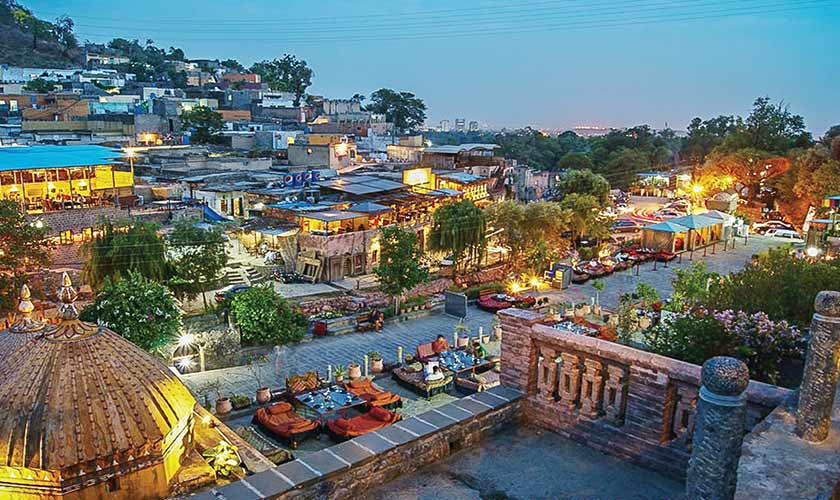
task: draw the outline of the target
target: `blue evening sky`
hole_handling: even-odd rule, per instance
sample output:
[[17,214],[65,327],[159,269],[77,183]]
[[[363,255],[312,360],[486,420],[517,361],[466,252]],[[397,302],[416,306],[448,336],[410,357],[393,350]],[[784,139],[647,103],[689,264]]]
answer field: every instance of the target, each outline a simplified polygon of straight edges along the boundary
[[41,17],[51,19],[65,12],[76,20],[79,38],[102,42],[114,36],[154,40],[159,47],[179,46],[192,58],[235,58],[246,64],[290,52],[306,60],[316,73],[310,93],[342,98],[386,87],[414,92],[427,102],[429,123],[461,117],[495,127],[533,125],[550,129],[586,124],[621,127],[644,123],[683,130],[693,116],[709,117],[721,114],[747,114],[755,97],[765,95],[788,102],[792,111],[803,115],[810,130],[819,136],[831,125],[840,123],[840,66],[835,52],[840,35],[840,0],[670,0],[535,0],[531,1],[363,0],[144,0],[140,2],[105,0],[22,0]]

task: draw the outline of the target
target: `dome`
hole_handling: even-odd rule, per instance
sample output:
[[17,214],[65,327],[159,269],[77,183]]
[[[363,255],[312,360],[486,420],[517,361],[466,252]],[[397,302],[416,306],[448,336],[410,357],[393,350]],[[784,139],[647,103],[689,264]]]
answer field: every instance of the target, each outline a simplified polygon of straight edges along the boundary
[[0,498],[9,487],[23,496],[36,487],[57,497],[117,477],[150,467],[163,465],[167,482],[179,468],[178,459],[190,441],[195,401],[188,389],[159,361],[109,329],[80,321],[74,302],[76,293],[65,273],[59,295],[61,302],[61,321],[56,325],[23,333],[17,323],[0,335],[0,352],[5,356],[0,371]]
[[0,359],[6,360],[9,355],[21,348],[39,336],[44,328],[44,323],[32,320],[32,313],[34,310],[34,306],[30,300],[31,294],[27,285],[23,285],[20,295],[20,301],[18,307],[18,316],[6,334],[0,334]]

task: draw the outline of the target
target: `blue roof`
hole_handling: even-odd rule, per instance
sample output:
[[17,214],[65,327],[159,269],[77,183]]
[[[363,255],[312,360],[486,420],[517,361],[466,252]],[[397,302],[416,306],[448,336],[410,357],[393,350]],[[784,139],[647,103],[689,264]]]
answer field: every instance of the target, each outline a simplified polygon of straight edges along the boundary
[[464,172],[453,172],[451,173],[438,174],[438,176],[446,179],[455,181],[462,184],[468,184],[486,179],[486,178],[477,176]]
[[55,168],[76,167],[113,164],[126,157],[125,153],[119,150],[100,146],[90,145],[56,146],[50,145],[37,145],[37,146],[15,147],[0,147],[0,171],[10,171],[32,169]]
[[646,226],[642,229],[671,233],[681,233],[688,232],[689,228],[673,222],[668,221],[664,221],[658,223]]

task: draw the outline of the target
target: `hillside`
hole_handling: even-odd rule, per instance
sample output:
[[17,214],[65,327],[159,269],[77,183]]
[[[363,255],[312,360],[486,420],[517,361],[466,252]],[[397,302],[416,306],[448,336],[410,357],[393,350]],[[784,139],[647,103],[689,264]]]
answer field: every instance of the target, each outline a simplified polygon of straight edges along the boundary
[[[5,0],[0,0],[0,64],[5,64],[17,66],[62,68],[77,65],[81,62],[81,51],[74,47],[69,49],[63,44],[56,40],[53,31],[55,27],[50,22],[38,20],[32,16],[32,20],[24,25],[15,22],[12,9],[22,9],[18,4]],[[41,33],[35,50],[33,50],[33,29]]]

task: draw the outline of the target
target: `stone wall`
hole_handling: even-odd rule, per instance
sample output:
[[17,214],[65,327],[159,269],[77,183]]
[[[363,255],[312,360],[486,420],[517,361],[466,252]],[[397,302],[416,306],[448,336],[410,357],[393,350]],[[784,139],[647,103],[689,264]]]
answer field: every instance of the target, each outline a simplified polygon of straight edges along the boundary
[[368,490],[437,461],[462,448],[468,448],[478,443],[482,438],[516,422],[521,414],[521,394],[517,391],[502,387],[496,387],[367,434],[248,477],[243,480],[190,497],[195,500],[253,500],[262,498],[290,500],[359,499]]
[[[529,423],[548,429],[600,451],[623,458],[676,477],[684,477],[690,453],[697,395],[700,385],[701,367],[618,344],[555,329],[538,323],[543,316],[531,311],[513,309],[500,312],[502,332],[502,383],[525,393],[524,416]],[[791,391],[752,380],[747,390],[747,432],[783,401]]]

